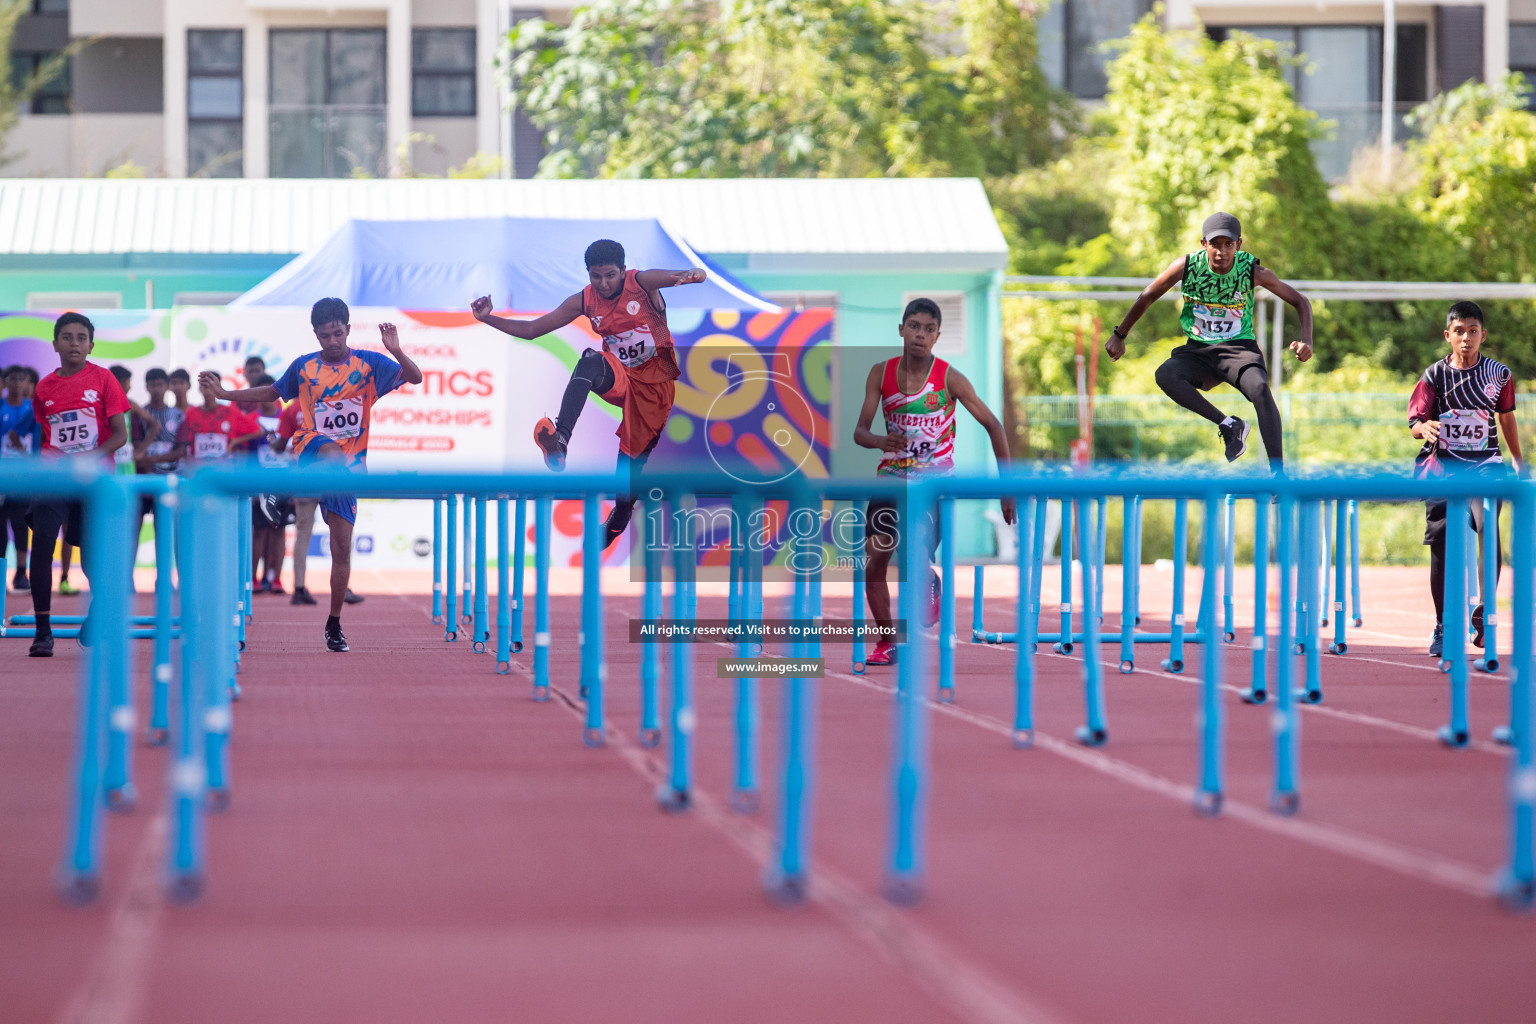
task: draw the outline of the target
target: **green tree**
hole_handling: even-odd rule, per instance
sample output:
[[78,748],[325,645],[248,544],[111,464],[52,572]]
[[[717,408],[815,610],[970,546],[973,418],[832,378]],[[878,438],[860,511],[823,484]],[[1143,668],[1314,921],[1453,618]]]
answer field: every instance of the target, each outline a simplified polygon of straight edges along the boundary
[[[18,124],[24,107],[44,88],[66,72],[70,58],[95,39],[78,41],[41,62],[37,68],[22,75],[8,73],[0,75],[0,167],[13,163],[23,155],[7,148],[5,141]],[[30,0],[0,0],[0,53],[10,54],[17,25],[21,17],[31,12]]]
[[[1004,173],[1052,151],[1067,107],[1046,87],[1034,63],[1034,28],[1026,12],[1008,0],[961,0],[950,10],[918,0],[737,0],[720,4],[694,0],[595,0],[577,10],[567,28],[536,20],[517,26],[508,42],[515,99],[545,132],[549,151],[540,173],[549,176],[846,176]],[[934,41],[950,38],[964,44],[954,56],[936,51]]]

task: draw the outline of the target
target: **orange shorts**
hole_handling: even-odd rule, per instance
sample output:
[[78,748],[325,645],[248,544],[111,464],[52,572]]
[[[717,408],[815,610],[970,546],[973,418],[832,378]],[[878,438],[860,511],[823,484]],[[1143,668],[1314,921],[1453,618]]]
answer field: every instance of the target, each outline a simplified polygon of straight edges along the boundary
[[613,372],[615,383],[608,391],[598,395],[600,399],[622,410],[622,418],[616,433],[620,440],[620,452],[636,459],[648,452],[655,444],[668,419],[675,398],[675,385],[673,380],[651,383],[633,377],[613,353],[604,349],[603,354]]

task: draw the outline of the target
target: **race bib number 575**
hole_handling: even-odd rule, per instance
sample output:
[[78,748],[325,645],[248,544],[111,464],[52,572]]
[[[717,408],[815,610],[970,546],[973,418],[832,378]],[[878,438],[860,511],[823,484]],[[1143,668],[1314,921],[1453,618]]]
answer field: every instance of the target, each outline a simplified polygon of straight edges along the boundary
[[93,450],[99,446],[98,424],[94,412],[87,410],[72,410],[49,415],[47,419],[49,424],[49,436],[53,447],[66,454],[74,454]]

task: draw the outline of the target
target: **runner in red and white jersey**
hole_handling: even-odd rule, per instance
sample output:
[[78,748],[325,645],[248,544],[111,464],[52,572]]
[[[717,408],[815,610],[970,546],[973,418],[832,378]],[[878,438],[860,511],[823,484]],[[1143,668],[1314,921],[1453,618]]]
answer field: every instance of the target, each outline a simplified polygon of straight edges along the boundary
[[[626,271],[624,250],[619,243],[606,239],[593,242],[584,253],[590,285],[563,301],[557,309],[533,320],[514,320],[494,315],[489,295],[475,300],[470,308],[477,319],[514,337],[531,341],[585,316],[603,340],[602,350],[585,349],[572,372],[555,422],[543,417],[535,427],[535,440],[549,468],[558,471],[564,468],[568,443],[590,393],[623,410],[617,434],[620,439],[619,471],[639,472],[659,440],[673,405],[675,380],[680,376],[660,289],[705,281],[704,269]],[[620,495],[605,525],[604,549],[626,530],[635,502],[634,496]]]
[[[1415,459],[1416,471],[1426,477],[1468,472],[1490,477],[1507,472],[1498,438],[1502,431],[1517,471],[1522,459],[1515,413],[1516,403],[1513,374],[1507,366],[1480,353],[1486,337],[1483,312],[1475,302],[1456,302],[1448,312],[1444,336],[1451,349],[1448,355],[1427,368],[1410,397],[1408,414],[1411,434],[1425,442]],[[1427,500],[1424,544],[1431,547],[1431,592],[1437,616],[1428,654],[1438,657],[1442,654],[1447,501]],[[1484,515],[1482,501],[1470,501],[1470,520],[1482,543]],[[1483,647],[1483,607],[1473,608],[1474,646]],[[1492,531],[1497,546],[1497,523]]]
[[[69,458],[89,460],[111,473],[114,453],[127,442],[129,400],[115,377],[105,367],[86,361],[94,346],[94,326],[86,316],[72,312],[61,315],[54,325],[54,348],[60,359],[60,368],[39,381],[33,396],[34,416],[40,428],[40,445],[43,458]],[[54,644],[51,628],[52,567],[55,546],[62,533],[64,542],[82,549],[82,567],[89,578],[94,554],[84,544],[83,505],[78,501],[52,498],[33,500],[27,517],[33,536],[29,578],[37,626],[29,656],[52,657]]]
[[[955,405],[963,405],[987,432],[1000,467],[1011,459],[1003,427],[963,374],[931,354],[940,334],[941,312],[934,300],[918,297],[907,304],[899,328],[904,354],[872,367],[866,381],[866,396],[853,434],[856,445],[881,450],[878,474],[903,478],[954,472]],[[869,502],[866,514],[866,593],[872,619],[885,630],[892,626],[887,570],[900,536],[898,501],[877,498]],[[938,618],[942,582],[930,567],[923,625],[932,625]],[[895,662],[895,643],[881,640],[866,660],[866,665],[889,665]],[[929,519],[928,530],[930,564],[940,537],[937,519]],[[1015,500],[1006,498],[1000,502],[1006,523],[1015,522]],[[887,433],[877,435],[870,429],[877,409],[883,412]]]

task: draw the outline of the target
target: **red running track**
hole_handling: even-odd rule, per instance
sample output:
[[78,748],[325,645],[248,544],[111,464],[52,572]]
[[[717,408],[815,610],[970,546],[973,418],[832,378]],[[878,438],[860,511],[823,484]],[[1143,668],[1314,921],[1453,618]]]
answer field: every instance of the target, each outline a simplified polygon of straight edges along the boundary
[[[1429,620],[1421,570],[1367,570],[1366,630],[1351,633],[1349,656],[1325,658],[1325,705],[1303,715],[1302,810],[1294,820],[1269,815],[1269,712],[1228,699],[1228,812],[1216,821],[1191,814],[1198,648],[1182,678],[1147,669],[1121,677],[1116,647],[1104,650],[1111,743],[1096,751],[1069,742],[1081,715],[1080,662],[1041,654],[1036,750],[1010,748],[1013,649],[958,645],[958,703],[934,709],[929,897],[918,910],[891,909],[878,896],[885,848],[892,671],[850,676],[843,648],[828,647],[829,677],[819,686],[814,901],[796,910],[769,906],[759,885],[774,820],[778,684],[764,683],[764,808],[751,818],[730,813],[732,686],[712,674],[719,648],[697,647],[699,806],[683,816],[659,812],[652,799],[667,753],[636,748],[638,647],[610,642],[610,746],[585,749],[575,692],[577,600],[554,601],[554,701],[533,704],[525,654],[509,677],[429,623],[425,595],[379,595],[348,613],[349,656],[324,653],[317,611],[259,597],[234,731],[232,808],[209,821],[209,892],[194,908],[160,900],[164,753],[137,748],[141,807],[111,820],[104,899],[86,911],[59,906],[49,884],[62,836],[77,649],[68,641],[52,663],[29,661],[17,640],[0,649],[0,1019],[11,1022],[181,1022],[820,1021],[1530,1021],[1536,1014],[1536,920],[1505,913],[1485,892],[1504,855],[1504,753],[1487,743],[1453,753],[1431,740],[1444,715],[1446,682],[1421,651]],[[1506,713],[1506,678],[1473,675],[1472,713],[1480,738]],[[1250,657],[1245,628],[1225,656],[1230,688],[1246,683]],[[608,600],[606,635],[621,638],[636,600]],[[1143,595],[1149,622],[1167,614],[1151,569]],[[1011,628],[1012,600],[988,601],[989,627]],[[1110,569],[1108,626],[1117,624],[1118,580]],[[1147,647],[1137,664],[1154,667],[1166,648]]]

